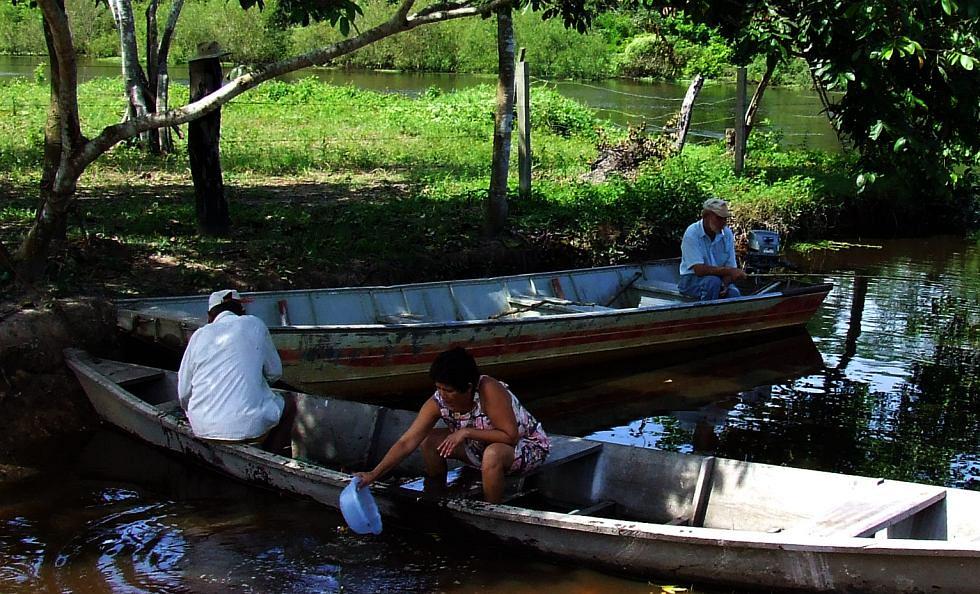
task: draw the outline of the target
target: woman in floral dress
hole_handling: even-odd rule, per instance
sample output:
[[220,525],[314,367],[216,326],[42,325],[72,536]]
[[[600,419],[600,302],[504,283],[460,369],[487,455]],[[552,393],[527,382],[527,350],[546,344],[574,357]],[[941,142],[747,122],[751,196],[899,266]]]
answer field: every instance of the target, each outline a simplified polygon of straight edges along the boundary
[[[425,462],[427,475],[438,485],[445,486],[448,458],[457,459],[481,471],[484,496],[487,502],[496,503],[502,500],[506,475],[526,473],[540,466],[546,458],[550,449],[550,442],[540,423],[525,409],[505,384],[489,376],[481,375],[473,357],[463,348],[457,347],[439,354],[429,370],[437,391],[422,406],[414,422],[392,447],[374,469],[366,473],[358,473],[362,486],[370,484],[391,470],[420,446]],[[440,419],[446,424],[445,428],[434,427]]]

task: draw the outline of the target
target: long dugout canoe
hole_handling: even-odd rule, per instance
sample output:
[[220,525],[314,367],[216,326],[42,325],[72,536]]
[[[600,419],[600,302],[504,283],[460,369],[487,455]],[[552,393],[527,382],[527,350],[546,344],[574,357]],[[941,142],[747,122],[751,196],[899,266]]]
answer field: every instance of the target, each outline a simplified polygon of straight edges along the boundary
[[[733,587],[824,592],[975,594],[980,570],[980,492],[676,453],[552,434],[554,444],[546,464],[531,476],[510,482],[503,505],[483,503],[478,492],[462,489],[441,497],[418,491],[423,464],[417,452],[402,463],[394,477],[371,486],[383,516],[388,520],[446,530],[469,529],[565,560],[678,583],[714,583]],[[413,412],[296,393],[298,413],[293,432],[293,457],[276,456],[251,445],[214,443],[195,438],[177,406],[175,373],[94,358],[78,351],[64,354],[100,417],[151,444],[185,455],[231,476],[310,498],[334,508],[353,471],[371,469],[415,418]]]
[[[833,286],[781,283],[740,298],[695,302],[679,295],[677,258],[648,263],[487,278],[378,287],[360,287],[248,293],[247,312],[266,322],[284,364],[284,382],[306,392],[337,394],[404,391],[425,385],[427,368],[438,353],[456,344],[468,348],[485,371],[507,377],[623,357],[804,325],[813,315]],[[181,352],[195,329],[206,323],[207,295],[123,300],[118,302],[118,326],[126,332]]]

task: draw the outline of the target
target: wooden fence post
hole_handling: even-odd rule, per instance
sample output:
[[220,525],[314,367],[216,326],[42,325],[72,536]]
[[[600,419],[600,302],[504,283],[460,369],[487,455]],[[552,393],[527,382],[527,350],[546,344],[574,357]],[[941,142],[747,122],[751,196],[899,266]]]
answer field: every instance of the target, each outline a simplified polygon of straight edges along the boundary
[[[210,234],[226,233],[230,225],[227,202],[224,195],[219,149],[220,135],[220,108],[188,124],[188,152],[195,193],[195,201],[198,224],[201,231]],[[199,55],[189,61],[190,101],[195,101],[219,89],[223,85],[220,57],[227,54],[220,51],[215,42],[199,44]]]
[[515,80],[518,138],[519,164],[518,170],[519,176],[519,197],[528,198],[531,193],[531,133],[529,83],[529,71],[525,60],[526,48],[521,48],[516,67]]
[[746,67],[737,67],[735,118],[734,172],[738,175],[742,173],[744,166],[744,161],[746,138],[745,113],[746,105]]
[[695,101],[704,83],[704,76],[698,73],[692,81],[686,94],[682,105],[677,130],[677,135],[675,143],[675,148],[678,153],[681,152],[685,143],[691,119],[691,115]]

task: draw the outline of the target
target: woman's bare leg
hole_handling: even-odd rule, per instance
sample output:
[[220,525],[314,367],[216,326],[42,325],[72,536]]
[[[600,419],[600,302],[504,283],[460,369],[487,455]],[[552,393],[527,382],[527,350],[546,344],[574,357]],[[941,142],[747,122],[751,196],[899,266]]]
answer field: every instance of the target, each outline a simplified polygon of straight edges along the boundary
[[494,443],[488,445],[484,452],[481,467],[484,496],[485,500],[490,503],[498,503],[502,500],[504,492],[506,471],[510,468],[513,463],[515,455],[515,447],[501,443]]
[[433,429],[422,443],[420,447],[424,461],[426,472],[425,486],[427,491],[433,489],[440,490],[445,488],[448,467],[446,461],[438,451],[438,447],[446,438],[451,433],[449,429],[440,428],[438,429]]

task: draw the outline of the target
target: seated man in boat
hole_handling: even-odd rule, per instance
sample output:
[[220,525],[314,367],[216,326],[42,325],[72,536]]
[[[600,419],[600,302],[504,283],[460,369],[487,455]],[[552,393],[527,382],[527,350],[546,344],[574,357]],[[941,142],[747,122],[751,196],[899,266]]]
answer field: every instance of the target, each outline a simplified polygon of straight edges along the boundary
[[731,215],[728,203],[720,198],[710,198],[703,203],[702,218],[689,226],[684,233],[681,245],[680,279],[678,287],[682,294],[702,301],[741,296],[735,282],[746,277],[746,273],[737,266],[734,245],[734,236],[726,221]]
[[[457,459],[481,471],[484,496],[487,502],[498,503],[503,499],[506,474],[525,474],[537,468],[545,461],[550,449],[550,441],[539,422],[525,409],[505,384],[489,376],[480,375],[475,359],[463,348],[457,347],[440,354],[430,367],[430,376],[437,390],[423,405],[411,426],[390,449],[374,469],[366,473],[358,473],[362,487],[370,484],[394,468],[420,445],[429,481],[437,490],[445,487],[447,474],[447,458]],[[448,428],[434,428],[439,419],[444,421]]]
[[292,401],[271,390],[268,384],[277,380],[282,374],[281,362],[266,325],[257,317],[246,315],[242,299],[237,290],[225,289],[211,294],[209,298],[208,323],[194,332],[183,355],[178,374],[178,396],[195,435],[201,438],[220,441],[261,443],[270,452],[288,454],[295,407]]

